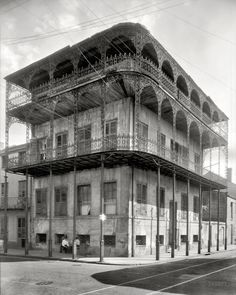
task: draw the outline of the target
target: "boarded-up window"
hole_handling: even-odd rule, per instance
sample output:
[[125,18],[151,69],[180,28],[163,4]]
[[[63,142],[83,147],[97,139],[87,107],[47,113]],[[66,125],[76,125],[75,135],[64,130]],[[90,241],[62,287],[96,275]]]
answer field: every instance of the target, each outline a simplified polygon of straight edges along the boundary
[[89,185],[82,185],[78,186],[78,196],[77,201],[78,201],[77,205],[78,211],[78,215],[90,215],[91,203],[91,186]]
[[55,216],[67,216],[67,187],[56,187],[55,190]]
[[47,189],[45,188],[41,189],[36,189],[36,216],[40,216],[45,217],[47,216]]
[[107,214],[116,214],[117,193],[117,183],[115,182],[108,182],[104,183],[104,213]]

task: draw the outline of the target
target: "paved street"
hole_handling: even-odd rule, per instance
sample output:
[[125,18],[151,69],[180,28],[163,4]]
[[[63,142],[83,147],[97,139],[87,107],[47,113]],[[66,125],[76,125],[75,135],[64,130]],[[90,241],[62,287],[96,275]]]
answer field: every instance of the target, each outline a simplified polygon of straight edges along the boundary
[[169,294],[235,294],[236,287],[236,251],[229,251],[206,256],[200,256],[183,260],[174,261],[166,263],[141,266],[129,266],[107,265],[81,263],[77,262],[37,260],[28,258],[6,257],[0,255],[1,263],[1,295],[16,295],[39,294],[65,294],[69,295],[90,294]]

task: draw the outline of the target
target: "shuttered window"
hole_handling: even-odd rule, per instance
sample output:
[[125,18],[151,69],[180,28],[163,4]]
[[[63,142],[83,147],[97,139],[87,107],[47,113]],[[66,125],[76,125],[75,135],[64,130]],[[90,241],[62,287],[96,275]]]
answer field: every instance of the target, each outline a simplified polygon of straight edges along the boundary
[[55,189],[55,216],[67,216],[67,187],[58,187],[56,188]]
[[47,189],[45,188],[41,189],[36,189],[36,216],[40,216],[45,217],[47,216]]

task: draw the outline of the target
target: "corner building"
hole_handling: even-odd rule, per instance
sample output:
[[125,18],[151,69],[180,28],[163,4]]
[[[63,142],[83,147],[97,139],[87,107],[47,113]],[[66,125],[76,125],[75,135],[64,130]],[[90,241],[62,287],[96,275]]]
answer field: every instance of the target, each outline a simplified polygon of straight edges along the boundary
[[[105,256],[137,256],[156,253],[157,257],[163,251],[170,251],[173,258],[176,251],[187,248],[185,252],[224,246],[225,238],[218,229],[226,227],[224,206],[225,198],[221,191],[227,187],[227,117],[201,89],[149,32],[141,24],[122,23],[95,35],[71,47],[66,47],[6,77],[7,85],[7,114],[6,143],[8,147],[9,130],[12,123],[17,122],[26,124],[27,151],[24,159],[17,157],[8,160],[8,171],[32,176],[34,180],[33,200],[32,207],[33,225],[32,246],[48,248],[50,256],[53,251],[58,251],[61,238],[65,233],[71,241],[77,233],[81,239],[80,255],[99,255],[100,244],[104,244]],[[222,212],[211,220],[211,201],[214,194]],[[204,192],[207,196],[206,201],[210,206],[202,205]],[[207,210],[208,217],[202,221],[203,209]],[[105,222],[98,219],[103,213],[106,217]]]

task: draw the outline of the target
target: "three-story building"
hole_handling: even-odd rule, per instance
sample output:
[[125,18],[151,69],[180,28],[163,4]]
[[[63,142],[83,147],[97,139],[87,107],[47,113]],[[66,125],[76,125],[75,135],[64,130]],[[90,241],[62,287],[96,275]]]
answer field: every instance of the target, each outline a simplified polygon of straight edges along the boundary
[[224,203],[224,196],[219,192],[227,186],[226,175],[228,146],[227,139],[227,117],[148,31],[139,24],[123,23],[97,34],[71,47],[67,47],[6,77],[7,85],[7,121],[6,136],[7,140],[11,122],[20,122],[27,125],[27,152],[24,158],[17,157],[9,159],[7,170],[34,177],[33,206],[34,234],[32,238],[33,246],[48,247],[50,256],[53,250],[58,250],[61,238],[65,233],[72,241],[79,234],[84,253],[97,255],[101,247],[105,246],[105,255],[130,256],[157,253],[157,258],[161,249],[167,251],[170,246],[172,258],[176,250],[186,246],[186,253],[194,248],[200,252],[203,247],[211,248],[214,243],[218,246],[224,243],[219,228],[225,226],[225,219],[217,217],[216,224],[211,223],[211,210],[208,210],[208,221],[202,221],[202,202],[204,193],[209,192],[208,202],[215,194],[220,202]]

